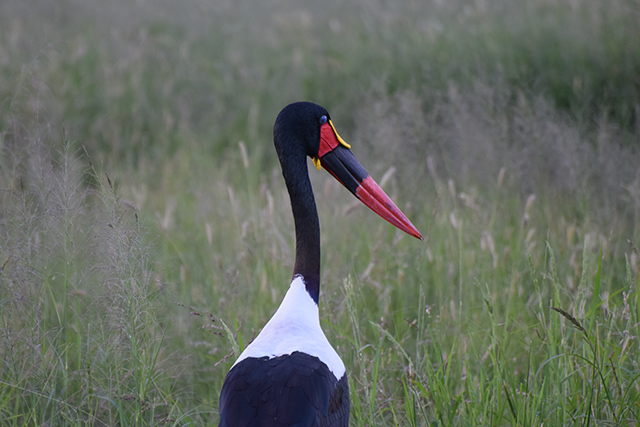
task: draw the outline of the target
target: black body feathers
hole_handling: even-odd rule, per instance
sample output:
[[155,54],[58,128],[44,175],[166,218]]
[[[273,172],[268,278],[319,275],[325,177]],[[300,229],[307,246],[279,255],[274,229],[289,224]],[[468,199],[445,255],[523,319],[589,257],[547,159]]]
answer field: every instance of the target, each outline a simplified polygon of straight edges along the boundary
[[231,369],[224,384],[220,397],[220,414],[227,414],[225,418],[221,418],[219,427],[281,427],[285,426],[308,427],[347,427],[349,419],[349,394],[346,374],[338,380],[325,364],[316,357],[300,352],[295,352],[289,355],[271,358],[265,357],[244,359]]

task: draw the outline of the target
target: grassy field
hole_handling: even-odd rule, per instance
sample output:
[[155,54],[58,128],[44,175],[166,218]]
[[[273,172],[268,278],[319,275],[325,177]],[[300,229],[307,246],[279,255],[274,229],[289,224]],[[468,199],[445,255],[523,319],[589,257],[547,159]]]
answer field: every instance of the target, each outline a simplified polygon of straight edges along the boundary
[[357,1],[150,0],[3,0],[0,4],[0,426],[217,426],[217,400],[224,377],[237,356],[275,311],[291,278],[294,246],[290,207],[271,140],[273,120],[288,102],[308,100],[323,104],[360,161],[426,237],[423,243],[404,235],[363,207],[326,173],[310,169],[319,207],[323,242],[321,324],[350,373],[352,426],[638,426],[640,415],[640,7],[636,0],[545,0]]

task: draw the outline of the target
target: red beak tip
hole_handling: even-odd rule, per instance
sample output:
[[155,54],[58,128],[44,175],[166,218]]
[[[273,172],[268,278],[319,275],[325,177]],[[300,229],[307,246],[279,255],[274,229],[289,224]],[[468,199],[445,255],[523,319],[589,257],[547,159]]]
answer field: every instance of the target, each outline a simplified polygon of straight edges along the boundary
[[416,230],[414,232],[410,233],[413,236],[422,241],[424,241],[424,238],[420,232]]

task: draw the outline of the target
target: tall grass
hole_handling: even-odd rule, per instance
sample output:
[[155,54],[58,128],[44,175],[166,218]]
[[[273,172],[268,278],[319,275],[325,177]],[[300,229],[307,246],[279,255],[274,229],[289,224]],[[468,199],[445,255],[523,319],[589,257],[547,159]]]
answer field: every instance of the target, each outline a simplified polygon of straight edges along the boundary
[[427,237],[424,243],[408,238],[371,214],[327,175],[312,171],[323,235],[321,323],[349,370],[353,425],[636,425],[639,418],[639,235],[640,191],[638,129],[640,53],[637,5],[633,1],[531,2],[330,2],[166,2],[48,2],[32,0],[0,3],[0,425],[216,425],[218,394],[228,368],[278,306],[290,280],[294,246],[289,203],[271,143],[271,125],[281,106],[304,98],[323,104],[358,158]]
[[163,290],[151,258],[152,254],[134,211],[117,194],[107,175],[99,176],[86,157],[82,160],[69,142],[51,142],[51,136],[44,134],[22,142],[5,153],[2,172],[2,263],[0,274],[1,309],[3,325],[0,352],[2,362],[2,425],[115,425],[140,425],[144,420],[167,419],[174,406],[167,396],[172,387],[169,375],[171,355],[163,354],[164,321],[159,320],[157,295]]

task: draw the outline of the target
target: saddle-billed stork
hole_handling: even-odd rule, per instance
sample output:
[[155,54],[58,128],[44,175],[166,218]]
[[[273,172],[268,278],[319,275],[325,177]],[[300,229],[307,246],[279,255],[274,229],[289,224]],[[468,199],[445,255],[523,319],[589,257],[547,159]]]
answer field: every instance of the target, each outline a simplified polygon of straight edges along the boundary
[[387,196],[354,157],[348,144],[338,135],[326,110],[320,106],[306,101],[287,105],[279,114],[274,125],[274,142],[291,202],[294,219],[296,242],[296,254],[292,281],[281,305],[256,338],[247,346],[228,373],[223,385],[219,400],[220,427],[274,426],[349,426],[349,399],[348,382],[344,364],[325,336],[320,326],[318,304],[320,285],[320,231],[316,205],[308,173],[306,157],[311,157],[318,170],[322,166],[362,202],[387,221],[416,238],[422,239],[421,234]]

